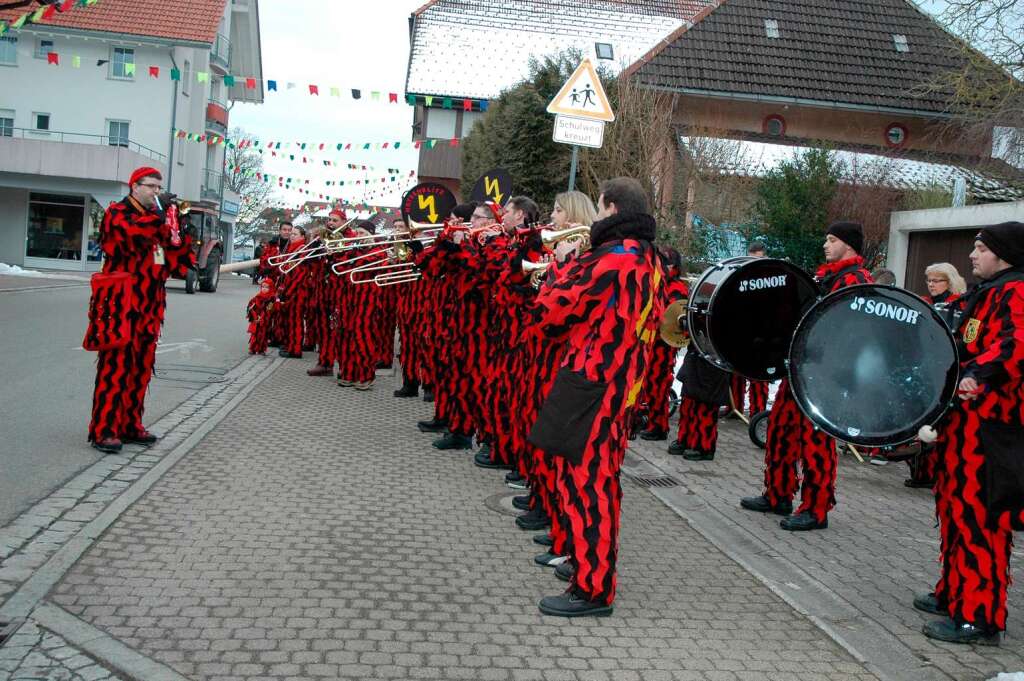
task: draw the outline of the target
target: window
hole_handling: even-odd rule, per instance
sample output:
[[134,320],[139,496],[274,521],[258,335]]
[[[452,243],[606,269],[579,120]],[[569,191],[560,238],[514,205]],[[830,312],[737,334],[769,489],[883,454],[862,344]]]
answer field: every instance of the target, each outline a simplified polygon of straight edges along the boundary
[[888,126],[885,133],[885,139],[887,146],[895,148],[904,146],[907,140],[909,133],[908,129],[903,125],[899,123],[893,123]]
[[12,110],[0,109],[0,137],[12,137],[13,133],[15,112]]
[[28,230],[25,253],[27,257],[50,258],[68,260],[81,260],[83,230],[86,204],[84,197],[78,196],[30,193]]
[[47,59],[49,53],[54,52],[54,40],[38,39],[36,46],[36,50],[34,56],[37,59]]
[[785,119],[781,116],[777,115],[772,115],[765,118],[763,122],[763,132],[768,135],[775,137],[781,137],[785,135],[786,127]]
[[50,114],[46,113],[34,113],[33,118],[35,129],[41,131],[46,131],[50,130]]
[[4,65],[17,66],[17,46],[18,38],[9,36],[0,36],[0,65]]
[[897,34],[893,34],[894,45],[897,52],[901,52],[905,53],[910,51],[908,40],[905,35]]
[[134,79],[135,67],[134,49],[129,48],[113,47],[111,55],[111,77],[118,79]]
[[185,60],[182,75],[182,91],[183,95],[188,96],[190,92],[191,80],[191,64],[189,60]]
[[768,38],[780,38],[779,25],[777,20],[771,19],[765,19],[764,22],[766,34]]
[[110,120],[108,123],[108,128],[109,146],[128,147],[129,137],[129,121],[122,121]]
[[613,46],[608,43],[595,43],[595,49],[598,60],[614,60],[614,55]]

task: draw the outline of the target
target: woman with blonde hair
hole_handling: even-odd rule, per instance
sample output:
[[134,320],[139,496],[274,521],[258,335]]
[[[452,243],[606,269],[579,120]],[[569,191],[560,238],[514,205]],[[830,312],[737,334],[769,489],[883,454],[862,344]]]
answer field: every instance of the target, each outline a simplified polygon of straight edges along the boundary
[[948,304],[952,301],[966,292],[966,283],[964,279],[958,272],[954,265],[947,263],[937,263],[928,266],[925,271],[928,294],[925,298],[930,304]]
[[590,226],[596,219],[596,209],[591,199],[584,192],[574,191],[567,191],[556,195],[553,208],[550,217],[555,229],[565,229],[571,226],[578,225]]

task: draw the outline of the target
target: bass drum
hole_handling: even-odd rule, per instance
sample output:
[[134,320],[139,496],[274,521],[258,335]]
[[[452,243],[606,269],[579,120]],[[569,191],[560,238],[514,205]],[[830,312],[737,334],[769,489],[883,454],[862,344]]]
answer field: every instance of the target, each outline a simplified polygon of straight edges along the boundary
[[803,315],[819,296],[818,286],[809,275],[792,263],[776,259],[741,257],[723,261],[706,270],[691,289],[687,311],[687,320],[692,345],[711,363],[724,370],[738,373],[751,380],[772,381],[785,376],[785,363],[793,333]]
[[915,294],[893,287],[867,284],[844,288],[822,299],[806,315],[796,330],[790,353],[790,390],[804,414],[817,426],[835,438],[857,445],[884,447],[897,445],[915,438],[921,426],[934,424],[953,401],[958,380],[958,356],[953,334],[931,306]]

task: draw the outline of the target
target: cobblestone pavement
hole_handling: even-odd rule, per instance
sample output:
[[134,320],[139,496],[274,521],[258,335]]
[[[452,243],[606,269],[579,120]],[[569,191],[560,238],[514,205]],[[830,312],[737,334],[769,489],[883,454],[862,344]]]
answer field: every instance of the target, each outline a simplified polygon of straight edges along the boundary
[[429,416],[429,404],[391,397],[396,381],[382,378],[365,394],[305,376],[306,363],[289,361],[257,389],[100,538],[49,596],[57,604],[136,650],[192,679],[209,681],[330,678],[469,679],[819,680],[876,679],[818,628],[718,550],[645,489],[625,483],[619,600],[611,618],[569,621],[540,615],[535,605],[542,596],[560,592],[565,585],[531,561],[539,549],[494,502],[508,493],[499,473],[473,467],[470,452],[440,452],[429,447],[430,437],[416,431],[414,421]]
[[[879,466],[859,463],[850,455],[841,457],[837,488],[837,508],[830,514],[828,530],[796,534],[780,530],[777,516],[752,513],[740,509],[739,498],[762,492],[763,451],[752,446],[743,423],[723,421],[716,458],[711,462],[689,462],[666,454],[667,443],[634,442],[633,449],[646,459],[677,478],[706,505],[693,511],[707,518],[710,510],[751,544],[750,552],[779,557],[811,575],[837,596],[875,623],[879,648],[893,638],[909,648],[921,661],[934,666],[956,681],[993,678],[998,672],[1024,671],[1024,635],[1020,626],[1024,599],[1018,586],[1010,588],[1008,632],[1000,649],[937,643],[921,635],[921,626],[932,617],[910,607],[913,593],[930,590],[938,576],[938,532],[934,517],[934,503],[930,490],[908,489],[902,485],[909,472],[903,462]],[[1020,569],[1024,555],[1016,550],[1010,567]]]
[[47,631],[32,623],[25,623],[0,649],[0,677],[14,681],[117,681],[122,678],[81,652],[58,635]]

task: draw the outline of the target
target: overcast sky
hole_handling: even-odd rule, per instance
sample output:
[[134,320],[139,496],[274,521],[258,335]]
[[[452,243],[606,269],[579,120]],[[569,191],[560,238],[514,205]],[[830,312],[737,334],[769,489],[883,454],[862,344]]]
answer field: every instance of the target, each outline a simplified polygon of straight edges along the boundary
[[[412,108],[404,103],[404,84],[409,50],[408,17],[426,0],[263,0],[259,3],[264,80],[278,80],[279,92],[268,92],[262,105],[236,103],[231,112],[231,127],[240,126],[261,140],[286,140],[312,142],[402,142],[399,150],[332,152],[306,151],[317,160],[318,166],[274,159],[265,154],[265,172],[290,177],[304,177],[346,181],[345,188],[332,188],[332,194],[342,194],[347,201],[363,201],[365,188],[348,185],[357,179],[377,179],[386,175],[386,168],[399,168],[405,176],[416,168],[417,154],[411,143]],[[372,204],[396,205],[407,186],[407,176],[387,195],[369,199]],[[376,166],[376,171],[359,172],[323,167],[321,159]],[[290,192],[281,195],[296,203],[309,198]],[[387,92],[399,93],[400,104],[387,104]],[[364,99],[353,102],[349,90],[362,89]],[[309,95],[308,84],[318,84],[321,94],[317,97]],[[373,89],[383,92],[381,103],[369,100]],[[330,97],[331,85],[343,89],[341,98]],[[288,81],[296,83],[294,91],[285,89]]]
[[[409,187],[409,171],[416,169],[417,155],[411,144],[412,109],[403,100],[409,46],[408,17],[427,0],[263,0],[259,3],[264,79],[278,81],[279,92],[267,92],[264,105],[236,104],[231,112],[231,123],[256,135],[262,141],[274,140],[300,142],[402,142],[400,150],[330,152],[305,151],[316,165],[271,158],[265,153],[265,172],[288,177],[313,179],[312,189],[342,196],[349,202],[366,202],[376,205],[397,205],[402,192]],[[342,168],[323,168],[322,159],[373,166],[375,170],[355,172]],[[391,191],[381,192],[379,181],[389,167],[400,169],[400,183],[383,185]],[[920,4],[927,12],[941,11],[943,0],[926,0]],[[277,193],[294,205],[311,198],[292,192]],[[371,197],[363,186],[351,185],[357,179],[378,181]],[[323,188],[322,180],[346,180],[346,187]],[[400,104],[387,104],[388,92],[399,93]],[[362,89],[363,100],[352,101],[350,89]],[[380,103],[369,100],[373,89],[383,93]],[[309,95],[309,83],[320,86],[319,97]],[[331,86],[341,87],[341,98],[330,97]],[[287,90],[287,82],[295,83],[294,90]]]

